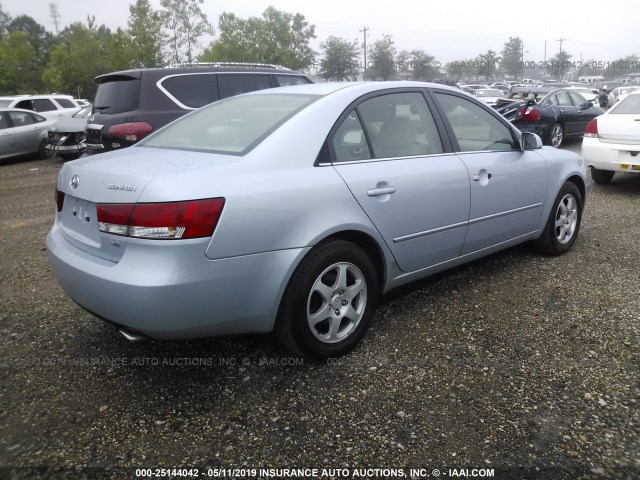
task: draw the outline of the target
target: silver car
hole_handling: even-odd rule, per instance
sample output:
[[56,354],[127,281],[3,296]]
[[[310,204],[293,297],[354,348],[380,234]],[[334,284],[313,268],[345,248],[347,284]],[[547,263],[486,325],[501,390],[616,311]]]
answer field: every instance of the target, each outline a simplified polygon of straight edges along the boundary
[[52,126],[55,121],[51,119],[47,119],[29,110],[10,108],[0,108],[0,159],[8,158],[23,155],[38,153],[41,158],[45,158],[45,149],[47,142],[47,131]]
[[521,134],[495,111],[456,89],[419,82],[375,82],[294,86],[256,92],[220,101],[182,117],[130,148],[66,163],[58,176],[56,220],[47,237],[48,255],[56,276],[67,294],[90,312],[116,325],[128,338],[184,339],[209,336],[273,331],[292,352],[314,358],[340,356],[356,345],[371,323],[379,296],[394,287],[530,240],[541,250],[556,255],[568,251],[576,241],[588,186],[584,160],[576,154],[543,146],[535,134]]

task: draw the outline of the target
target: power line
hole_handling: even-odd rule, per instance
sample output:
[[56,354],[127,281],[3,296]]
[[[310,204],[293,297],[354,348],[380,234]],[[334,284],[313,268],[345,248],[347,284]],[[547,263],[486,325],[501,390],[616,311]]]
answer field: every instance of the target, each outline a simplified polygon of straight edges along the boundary
[[364,61],[363,76],[363,80],[366,81],[367,60],[367,31],[370,29],[367,27],[363,27],[363,29],[358,31],[365,34],[364,35]]

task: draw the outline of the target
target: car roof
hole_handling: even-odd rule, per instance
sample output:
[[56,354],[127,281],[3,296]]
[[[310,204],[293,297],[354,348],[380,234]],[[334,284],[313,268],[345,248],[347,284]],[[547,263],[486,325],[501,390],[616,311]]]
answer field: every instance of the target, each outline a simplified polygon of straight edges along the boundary
[[121,76],[127,77],[140,78],[142,73],[149,74],[155,74],[158,76],[192,73],[255,73],[297,75],[306,75],[301,72],[288,69],[277,65],[257,64],[227,63],[223,62],[221,63],[197,64],[190,66],[165,67],[153,68],[140,68],[111,72],[95,77],[95,82],[98,83],[107,78]]
[[287,93],[309,94],[325,96],[341,90],[349,89],[358,93],[363,94],[390,89],[407,88],[439,88],[460,93],[460,89],[441,84],[415,81],[382,81],[378,82],[334,82],[310,84],[305,84],[261,90],[248,93],[248,95],[260,94]]
[[31,110],[26,109],[16,108],[8,107],[10,108],[0,108],[0,112],[23,112],[37,115],[41,117],[43,116],[37,112],[35,112]]

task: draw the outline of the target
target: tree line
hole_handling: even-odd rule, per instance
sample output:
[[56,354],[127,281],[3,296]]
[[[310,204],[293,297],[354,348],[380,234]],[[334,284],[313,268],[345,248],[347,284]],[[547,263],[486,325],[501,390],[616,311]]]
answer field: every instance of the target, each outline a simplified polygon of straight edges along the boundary
[[[94,16],[88,16],[85,22],[74,22],[55,34],[51,33],[29,16],[21,15],[13,18],[0,7],[0,94],[10,94],[48,92],[68,93],[80,97],[93,98],[95,91],[94,77],[101,74],[133,68],[148,68],[194,62],[242,62],[275,64],[302,71],[314,68],[323,79],[335,81],[350,81],[362,76],[368,80],[410,79],[459,81],[463,79],[482,79],[486,81],[500,77],[520,78],[534,66],[548,75],[560,76],[569,69],[577,70],[579,75],[601,75],[606,78],[614,78],[640,69],[640,60],[635,54],[609,62],[591,60],[574,62],[570,54],[563,50],[543,64],[524,61],[522,40],[518,37],[510,37],[500,52],[489,50],[474,57],[456,60],[442,65],[433,55],[422,49],[397,51],[392,35],[386,35],[367,46],[366,65],[362,61],[363,49],[358,40],[331,36],[320,43],[320,51],[315,51],[310,44],[316,38],[315,27],[300,13],[292,14],[269,6],[260,16],[241,18],[230,12],[223,12],[218,19],[217,32],[202,10],[203,0],[161,0],[159,9],[152,8],[149,0],[137,0],[129,8],[127,27],[112,30],[104,25],[98,25]],[[203,38],[216,35],[207,46],[202,45]]]

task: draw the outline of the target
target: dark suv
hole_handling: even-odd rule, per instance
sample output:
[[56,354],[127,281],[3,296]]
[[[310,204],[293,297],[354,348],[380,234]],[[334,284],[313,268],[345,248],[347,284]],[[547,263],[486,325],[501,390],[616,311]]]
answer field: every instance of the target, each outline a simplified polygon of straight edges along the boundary
[[246,92],[281,86],[312,83],[304,74],[273,65],[217,63],[213,64],[198,64],[175,68],[137,69],[111,73],[95,77],[98,88],[94,103],[94,109],[86,128],[86,141],[89,155],[130,146],[148,134],[189,112],[212,102]]

